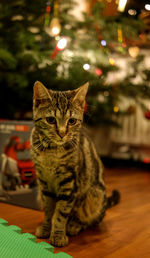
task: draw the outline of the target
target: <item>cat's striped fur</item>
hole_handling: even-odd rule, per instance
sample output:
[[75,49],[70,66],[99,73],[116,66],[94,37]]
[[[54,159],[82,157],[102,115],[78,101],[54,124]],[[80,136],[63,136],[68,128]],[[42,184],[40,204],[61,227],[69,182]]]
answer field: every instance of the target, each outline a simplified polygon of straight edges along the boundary
[[[31,147],[41,193],[45,217],[43,224],[37,228],[36,233],[37,237],[46,238],[50,236],[50,243],[57,246],[64,246],[68,244],[68,239],[67,235],[75,235],[89,226],[99,223],[104,216],[108,201],[106,194],[103,173],[103,166],[92,142],[88,137],[86,131],[82,125],[84,109],[85,98],[88,88],[88,83],[82,86],[76,90],[63,92],[57,92],[46,89],[42,83],[36,81],[34,88],[34,95],[33,116],[35,124],[31,137]],[[114,199],[117,204],[119,196],[114,191],[114,198],[116,195],[116,200],[112,197],[109,201],[110,206]]]

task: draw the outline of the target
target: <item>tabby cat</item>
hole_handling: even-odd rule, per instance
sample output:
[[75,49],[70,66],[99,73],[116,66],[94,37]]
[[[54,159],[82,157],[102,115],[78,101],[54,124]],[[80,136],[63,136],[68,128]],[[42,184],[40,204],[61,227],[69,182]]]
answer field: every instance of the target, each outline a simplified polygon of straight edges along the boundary
[[111,197],[107,198],[103,174],[103,166],[92,142],[89,138],[82,124],[84,111],[85,98],[88,88],[88,83],[75,90],[62,92],[49,90],[40,82],[37,81],[34,86],[33,109],[33,117],[35,125],[31,137],[31,146],[33,158],[35,165],[44,210],[45,218],[43,224],[36,229],[36,236],[40,238],[48,238],[50,235],[50,244],[57,246],[64,246],[68,244],[68,239],[67,235],[76,235],[82,230],[92,225],[98,224],[104,216],[107,207],[113,205],[119,201],[119,193],[115,190]]

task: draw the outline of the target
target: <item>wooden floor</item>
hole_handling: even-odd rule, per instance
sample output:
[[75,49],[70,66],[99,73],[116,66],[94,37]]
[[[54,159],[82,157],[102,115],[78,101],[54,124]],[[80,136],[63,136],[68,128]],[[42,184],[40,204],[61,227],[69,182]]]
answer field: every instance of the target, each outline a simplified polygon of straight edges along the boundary
[[[107,213],[100,227],[89,229],[75,237],[70,237],[70,241],[68,246],[63,248],[55,248],[55,252],[61,252],[63,251],[69,254],[75,258],[100,258],[104,257],[111,258],[150,258],[150,171],[143,171],[136,169],[131,169],[126,168],[122,169],[106,169],[105,174],[105,179],[108,190],[108,194],[110,194],[111,190],[115,188],[121,192],[121,203],[107,211]],[[0,217],[7,220],[9,224],[17,225],[23,229],[23,232],[28,232],[34,234],[35,228],[42,220],[43,216],[42,212],[9,205],[0,203]]]

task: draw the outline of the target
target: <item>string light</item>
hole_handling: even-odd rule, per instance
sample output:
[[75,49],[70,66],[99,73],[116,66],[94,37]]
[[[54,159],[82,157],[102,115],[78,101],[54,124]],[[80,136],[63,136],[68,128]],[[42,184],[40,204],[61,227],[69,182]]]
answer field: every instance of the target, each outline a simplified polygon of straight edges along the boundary
[[86,64],[83,65],[83,69],[85,70],[89,70],[90,69],[90,65],[86,63]]
[[149,11],[150,11],[150,4],[145,4],[145,9]]
[[115,64],[115,60],[111,57],[109,58],[109,62],[112,66],[113,65]]
[[116,113],[119,111],[119,107],[118,106],[114,106],[113,111],[114,109],[115,114]]
[[123,12],[124,12],[126,6],[127,0],[119,0],[118,9],[118,11]]
[[58,35],[60,31],[57,27],[53,27],[55,28],[52,28],[52,32],[54,36]]
[[50,21],[50,15],[51,9],[50,2],[47,2],[46,5],[46,11],[44,25],[47,26],[48,26]]
[[102,46],[106,46],[107,44],[105,40],[101,40],[101,44]]
[[64,49],[67,45],[67,39],[65,38],[61,38],[57,43],[56,47],[52,53],[51,52],[50,58],[53,59],[56,57],[59,52],[60,51]]
[[57,47],[59,50],[63,50],[67,45],[67,39],[66,38],[62,38],[58,41],[57,46]]

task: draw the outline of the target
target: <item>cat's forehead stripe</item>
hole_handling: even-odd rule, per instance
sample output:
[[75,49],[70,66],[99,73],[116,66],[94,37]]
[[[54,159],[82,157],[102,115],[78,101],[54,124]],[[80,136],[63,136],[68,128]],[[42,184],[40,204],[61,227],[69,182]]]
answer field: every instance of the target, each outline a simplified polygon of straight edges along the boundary
[[[57,109],[56,112],[57,114],[56,115],[60,116],[60,114],[64,114],[63,115],[67,113],[69,104],[69,101],[65,92],[55,92],[53,96],[55,100],[55,104]],[[58,110],[60,111],[57,111]]]
[[61,117],[61,112],[58,108],[56,111],[56,115],[57,117]]

